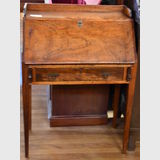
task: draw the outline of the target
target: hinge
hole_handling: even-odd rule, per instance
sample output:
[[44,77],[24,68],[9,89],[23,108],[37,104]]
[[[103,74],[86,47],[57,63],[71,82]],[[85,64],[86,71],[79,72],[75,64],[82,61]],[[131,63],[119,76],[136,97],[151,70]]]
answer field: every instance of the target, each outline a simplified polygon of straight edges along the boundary
[[129,68],[131,67],[127,68],[127,81],[130,81],[132,77],[131,76],[131,68]]

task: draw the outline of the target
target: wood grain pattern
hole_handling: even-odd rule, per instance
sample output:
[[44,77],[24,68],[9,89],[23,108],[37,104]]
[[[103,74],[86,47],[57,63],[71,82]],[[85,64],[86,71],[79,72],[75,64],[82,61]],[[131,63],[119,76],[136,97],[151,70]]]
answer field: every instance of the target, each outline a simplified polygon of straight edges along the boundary
[[[92,159],[101,160],[139,160],[140,158],[140,147],[139,149],[140,144],[136,142],[136,152],[129,152],[125,155],[121,154],[121,148],[123,129],[113,129],[110,121],[107,125],[95,126],[91,126],[69,127],[58,127],[50,128],[47,117],[48,113],[47,108],[47,91],[46,93],[47,86],[33,86],[32,89],[32,119],[32,130],[30,133],[30,155],[29,159],[32,160],[54,160],[52,159],[59,160],[94,160]],[[24,155],[24,141],[23,114],[22,93],[21,95],[21,123],[20,141],[21,145],[20,152],[20,160],[27,160]]]
[[30,65],[27,67],[29,67],[32,73],[32,79],[31,84],[48,84],[52,85],[53,84],[58,85],[67,84],[65,85],[74,84],[101,84],[118,84],[122,83],[123,84],[127,84],[129,83],[127,79],[127,67],[131,67],[131,65],[82,65],[34,65]]
[[131,67],[132,65],[127,64],[129,65],[80,65],[32,65],[28,65],[29,68],[32,73],[32,81],[29,82],[32,84],[36,84],[40,85],[41,84],[60,85],[64,85],[89,84],[128,84],[129,82],[127,79],[127,67]]
[[[26,15],[25,26],[25,35],[24,60],[26,64],[81,64],[94,64],[131,63],[135,63],[135,52],[134,39],[133,24],[132,20],[123,14],[122,11],[117,12],[108,12],[107,7],[105,5],[106,12],[81,11],[76,14],[76,10],[73,12],[69,12],[70,8],[66,5],[63,5],[65,11],[45,12],[45,6],[44,11],[34,12],[27,11]],[[34,17],[32,16],[34,13],[42,15],[42,17]],[[82,21],[82,25],[80,28],[77,24]],[[91,5],[89,8],[93,10]],[[112,6],[113,9],[117,7]],[[59,8],[59,9],[63,6],[60,6]]]
[[34,80],[38,82],[49,81],[91,81],[93,80],[98,81],[102,81],[104,80],[109,81],[113,80],[114,81],[118,81],[118,80],[122,81],[123,79],[123,75],[124,69],[122,68],[115,68],[117,67],[111,68],[106,68],[108,67],[96,69],[93,70],[93,66],[92,68],[85,68],[85,65],[83,68],[65,69],[67,68],[55,69],[47,69],[49,68],[43,69],[36,69],[35,73],[36,75],[36,80]]
[[113,5],[84,5],[86,6],[82,5],[72,4],[73,5],[63,4],[51,4],[53,5],[47,4],[28,4],[27,6],[27,10],[30,11],[50,11],[48,12],[55,11],[53,12],[58,11],[70,11],[75,12],[73,11],[79,12],[83,11],[96,12],[98,11],[99,12],[103,11],[108,12],[113,11],[111,12],[116,11],[123,11],[124,6],[122,5],[115,5],[117,6]]

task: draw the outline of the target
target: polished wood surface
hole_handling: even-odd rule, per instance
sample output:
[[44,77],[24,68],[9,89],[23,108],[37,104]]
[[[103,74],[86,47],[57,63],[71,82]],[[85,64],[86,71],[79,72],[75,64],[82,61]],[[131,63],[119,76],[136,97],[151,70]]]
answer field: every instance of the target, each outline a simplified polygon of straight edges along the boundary
[[64,68],[60,67],[60,68],[53,66],[53,68],[37,68],[34,70],[33,68],[33,72],[32,75],[36,78],[32,80],[36,82],[51,81],[60,81],[58,82],[65,81],[104,81],[104,80],[109,81],[126,81],[126,76],[123,80],[124,70],[124,68],[122,67],[102,67],[100,66],[96,68],[96,66],[92,71],[93,66],[85,67],[85,65],[84,65],[80,67],[82,68],[74,68],[73,66],[69,66],[71,67],[67,69],[65,65]]
[[127,84],[129,83],[127,70],[132,66],[130,65],[122,65],[118,64],[120,65],[71,65],[28,65],[30,73],[29,71],[31,77],[29,83],[36,84],[40,84],[61,85],[63,84],[68,85],[75,84],[73,85],[80,84]]
[[72,5],[74,6],[66,5],[33,5],[29,4],[27,8],[25,19],[24,38],[24,60],[25,64],[113,64],[120,63],[122,64],[135,63],[135,47],[134,36],[133,23],[132,19],[125,15],[124,12],[125,7],[121,6],[86,6]]
[[[95,5],[84,5],[86,6],[81,5],[77,5],[71,4],[73,5],[60,4],[62,5],[54,4],[51,5],[47,4],[37,4],[31,5],[33,4],[28,4],[28,7],[27,7],[29,11],[50,11],[48,12],[53,11],[51,12],[56,11],[73,11],[77,12],[86,11],[90,12],[92,10],[94,12],[98,12],[103,11],[108,12],[113,11],[111,12],[115,11],[119,11],[123,12],[124,8],[124,6],[122,5],[108,5],[110,6],[106,5],[97,5],[99,6]],[[63,6],[67,6],[67,8],[65,7]]]
[[[30,133],[30,160],[90,160],[123,160],[140,160],[140,152],[139,143],[136,143],[136,148],[135,152],[129,152],[125,155],[121,153],[121,143],[123,131],[122,129],[113,129],[111,124],[109,121],[107,125],[97,126],[92,126],[70,127],[58,127],[50,128],[47,117],[48,113],[47,106],[47,86],[33,86],[32,91],[32,130]],[[23,116],[22,93],[21,96],[21,130],[20,135],[21,133],[20,141],[21,139],[20,160],[28,160],[24,156],[24,139]]]

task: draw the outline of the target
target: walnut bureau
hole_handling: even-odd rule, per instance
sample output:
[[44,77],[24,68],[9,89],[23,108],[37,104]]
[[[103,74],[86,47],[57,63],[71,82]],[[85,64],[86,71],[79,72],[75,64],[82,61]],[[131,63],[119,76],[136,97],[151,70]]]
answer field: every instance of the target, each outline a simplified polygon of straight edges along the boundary
[[[135,45],[134,28],[130,10],[125,6],[121,5],[111,6],[91,6],[65,5],[31,4],[27,4],[25,11],[24,22],[24,44],[22,63],[23,85],[23,99],[24,121],[25,151],[25,156],[28,157],[29,153],[29,131],[31,128],[31,85],[82,85],[115,84],[116,86],[113,106],[114,104],[114,113],[116,116],[119,96],[119,87],[122,83],[127,85],[127,97],[123,144],[122,150],[125,154],[127,149],[132,109],[132,105],[134,94],[137,64]],[[113,121],[114,126],[116,123],[116,117]]]

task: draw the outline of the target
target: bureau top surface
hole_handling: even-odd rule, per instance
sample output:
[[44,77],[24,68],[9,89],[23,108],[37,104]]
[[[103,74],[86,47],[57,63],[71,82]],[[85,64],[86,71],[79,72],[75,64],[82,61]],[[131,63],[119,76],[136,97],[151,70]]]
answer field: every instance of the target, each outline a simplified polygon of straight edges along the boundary
[[93,20],[126,20],[130,19],[124,12],[124,6],[104,6],[86,5],[88,6],[80,5],[57,5],[37,4],[31,5],[33,4],[28,4],[27,6],[26,13],[26,17],[29,19],[39,19],[43,20],[50,19],[70,19],[68,20],[75,19],[80,19],[78,18]]
[[47,19],[63,19],[67,20],[76,19],[95,20],[95,19],[98,20],[102,20],[100,21],[107,20],[128,20],[128,17],[122,13],[120,12],[107,12],[109,13],[103,12],[96,12],[98,13],[92,12],[87,12],[89,11],[82,12],[78,11],[80,12],[73,12],[69,11],[65,12],[66,11],[47,12],[35,11],[31,11],[27,14],[27,18],[32,19],[46,20]]
[[26,64],[82,64],[80,63],[90,64],[95,63],[93,64],[124,63],[135,63],[135,47],[134,34],[133,21],[129,16],[128,11],[125,6],[105,6],[69,5],[58,5],[36,4],[28,4],[26,8],[25,16],[24,21],[24,54],[23,59]]

